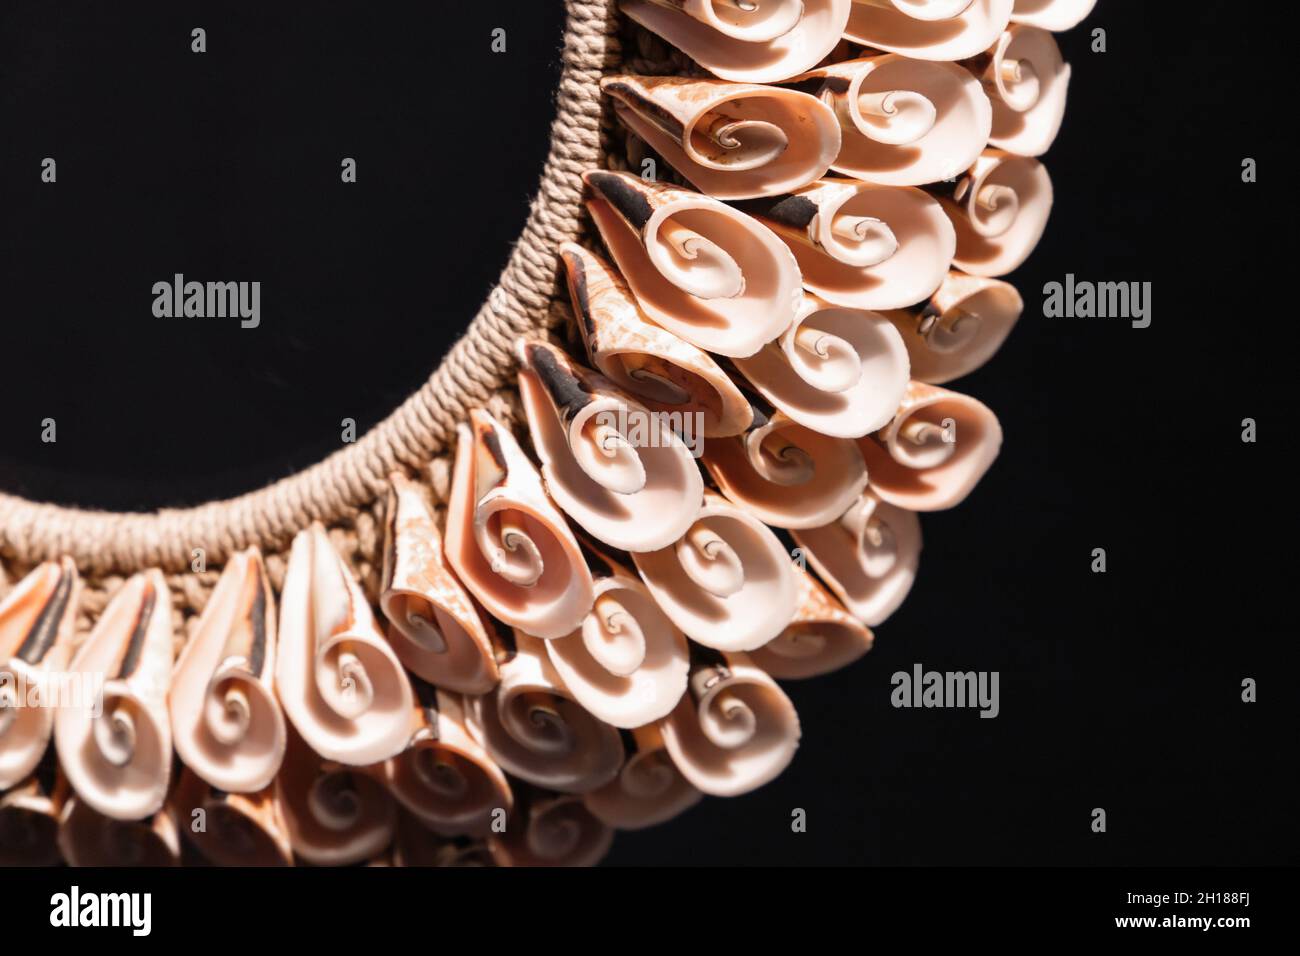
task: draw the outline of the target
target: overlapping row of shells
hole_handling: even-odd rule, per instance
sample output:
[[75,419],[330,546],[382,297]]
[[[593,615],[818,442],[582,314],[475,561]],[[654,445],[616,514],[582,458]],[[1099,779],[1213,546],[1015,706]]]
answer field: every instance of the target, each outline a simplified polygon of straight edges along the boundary
[[[1000,279],[1028,257],[1045,228],[1053,192],[1040,156],[1059,130],[1070,75],[1050,31],[1073,26],[1093,5],[1087,0],[624,0],[626,16],[693,58],[699,76],[608,75],[602,84],[619,120],[676,174],[670,179],[591,169],[586,204],[605,251],[569,244],[560,250],[582,358],[548,338],[516,344],[526,440],[480,409],[459,430],[449,500],[441,510],[424,483],[392,476],[378,615],[320,525],[296,536],[278,596],[256,549],[233,557],[175,659],[168,584],[156,570],[126,580],[82,641],[75,632],[79,576],[70,560],[37,566],[0,602],[0,862],[177,863],[185,841],[211,863],[592,863],[607,851],[613,830],[661,824],[707,795],[741,795],[776,777],[795,756],[799,718],[777,681],[815,677],[859,659],[913,584],[922,545],[917,513],[954,507],[969,494],[996,457],[1002,436],[995,414],[974,398],[940,387],[987,362],[1020,316],[1020,295]],[[56,701],[55,676],[100,675],[93,702]]]

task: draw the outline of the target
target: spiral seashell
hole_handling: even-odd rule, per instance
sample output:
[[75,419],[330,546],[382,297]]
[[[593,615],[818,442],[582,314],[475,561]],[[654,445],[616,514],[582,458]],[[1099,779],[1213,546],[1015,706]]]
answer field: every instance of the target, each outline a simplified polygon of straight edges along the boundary
[[768,413],[755,409],[755,424],[744,436],[712,440],[707,445],[704,462],[715,484],[724,496],[765,523],[779,528],[818,527],[836,519],[867,487],[867,470],[854,441],[829,437],[803,427],[781,412]]
[[169,806],[142,819],[119,819],[100,814],[79,797],[71,796],[63,806],[59,824],[57,842],[64,860],[72,867],[171,867],[181,865],[181,848],[178,822]]
[[72,672],[106,677],[96,701],[58,708],[54,723],[54,736],[61,765],[79,798],[97,812],[122,821],[152,816],[162,807],[171,773],[172,739],[166,699],[173,662],[170,594],[161,572],[151,570],[131,577],[114,596],[70,664]]
[[784,331],[794,316],[800,293],[800,275],[792,253],[772,232],[747,215],[708,196],[623,173],[593,170],[583,176],[593,195],[586,205],[613,257],[645,314],[654,322],[700,348],[727,356],[748,356]]
[[428,681],[458,693],[485,694],[499,679],[491,643],[477,608],[444,560],[443,543],[425,488],[398,473],[391,474],[387,509],[383,580],[380,606],[389,623],[387,632],[390,646],[404,667]]
[[787,242],[799,265],[805,289],[833,305],[872,310],[901,308],[924,300],[938,288],[951,263],[956,247],[956,233],[939,203],[920,189],[878,186],[851,180],[832,179],[819,181],[791,195],[747,204],[743,207]]
[[840,151],[841,135],[838,120],[829,107],[816,98],[791,89],[696,78],[617,75],[602,78],[601,89],[614,100],[615,114],[697,189],[720,200],[776,195],[794,190],[823,176]]
[[750,406],[733,382],[708,354],[647,320],[620,274],[602,258],[575,243],[566,243],[560,248],[577,325],[592,366],[651,410],[684,416],[702,415],[704,436],[739,434],[749,425]]
[[573,634],[545,643],[549,661],[575,700],[598,719],[618,728],[630,729],[657,720],[670,712],[685,691],[688,655],[686,639],[661,610],[641,580],[609,556],[589,547],[586,554],[595,579],[595,600],[592,610]]
[[703,794],[688,782],[673,762],[664,745],[662,734],[656,722],[623,732],[626,755],[624,765],[617,778],[599,789],[584,795],[584,801],[591,814],[608,826],[624,830],[638,830],[664,823],[678,816],[701,800]]
[[854,42],[919,60],[936,61],[960,60],[976,55],[991,46],[1010,21],[1014,0],[972,0],[968,4],[950,0],[938,2],[919,0],[853,0],[853,7],[843,35]]
[[856,619],[811,574],[799,569],[797,573],[800,590],[800,604],[793,621],[775,640],[750,653],[753,663],[778,680],[806,679],[834,672],[856,661],[872,648],[875,639],[871,630]]
[[963,502],[999,454],[1003,434],[995,415],[984,405],[971,397],[918,382],[912,382],[895,418],[882,430],[858,442],[869,471],[871,490],[883,500],[898,507],[914,511],[946,510]]
[[[546,343],[521,340],[516,345],[521,399],[548,493],[570,518],[598,540],[621,550],[642,551],[664,547],[681,536],[697,514],[703,491],[701,475],[690,451],[673,429],[674,421],[648,409],[621,393],[611,381],[574,363],[562,351]],[[677,427],[693,428],[691,420],[677,420]],[[693,442],[702,443],[703,437],[695,434]]]
[[316,523],[294,537],[281,597],[276,685],[286,716],[313,751],[328,760],[356,766],[374,763],[401,752],[409,738],[413,699],[408,677],[378,627],[368,602],[357,581],[334,550],[321,524]]
[[842,130],[842,146],[831,165],[837,172],[880,185],[914,186],[955,177],[973,164],[989,141],[993,114],[991,104],[978,80],[966,69],[951,63],[926,62],[891,53],[826,65],[789,81],[790,87],[816,96],[836,114]]
[[416,728],[407,749],[384,764],[381,774],[390,791],[404,809],[429,830],[445,836],[484,836],[489,830],[495,810],[509,811],[514,801],[510,785],[502,770],[469,732],[463,701],[459,697],[418,680],[414,682],[418,702],[414,724]]
[[544,796],[533,793],[508,824],[504,833],[490,835],[488,844],[495,861],[499,866],[558,866],[575,867],[594,866],[607,854],[613,839],[613,831],[590,812],[579,796]]
[[1040,156],[1050,148],[1058,133],[1063,120],[1071,71],[1051,33],[1031,26],[1013,25],[1002,33],[989,51],[962,64],[981,80],[992,105],[992,125],[988,145],[1022,156]]
[[208,860],[216,866],[272,867],[294,865],[286,819],[274,785],[253,793],[229,793],[211,786],[191,770],[184,770],[181,775],[171,801],[177,819],[181,821],[189,841]]
[[1017,156],[998,150],[987,150],[967,173],[951,185],[933,190],[952,221],[958,237],[954,266],[973,275],[995,277],[1005,275],[1020,266],[1036,247],[1045,229],[1053,201],[1053,187],[1045,167],[1034,158]]
[[447,561],[459,579],[495,618],[541,638],[557,638],[575,629],[591,607],[593,596],[591,578],[571,530],[543,489],[541,477],[509,431],[482,409],[470,412],[470,423],[458,425],[458,444],[447,518],[444,549]]
[[778,635],[794,614],[797,597],[790,557],[768,526],[714,493],[706,492],[703,509],[690,529],[676,544],[654,552],[632,555],[639,572],[661,609],[689,638],[701,644],[727,651],[755,649]]
[[501,665],[502,682],[490,696],[466,699],[470,731],[505,772],[537,786],[568,793],[582,793],[601,787],[618,773],[624,756],[617,731],[582,708],[549,661],[542,641],[516,630],[511,636],[515,654]]
[[252,794],[268,787],[278,770],[285,748],[285,722],[273,685],[276,651],[274,600],[259,551],[253,549],[235,554],[227,565],[202,614],[193,636],[181,653],[171,680],[169,703],[173,741],[179,757],[207,783],[224,791]]
[[1091,13],[1096,4],[1096,0],[1015,0],[1011,19],[1013,23],[1023,24],[1056,32],[1068,30],[1075,26]]
[[634,21],[668,41],[713,74],[728,80],[762,83],[782,79],[810,68],[830,53],[840,39],[849,16],[850,0],[621,0],[621,10]]
[[71,656],[81,581],[72,560],[65,558],[58,562],[46,562],[36,567],[13,588],[0,603],[0,791],[15,786],[33,773],[46,750],[53,730],[55,710],[49,683],[64,671]]
[[909,375],[907,351],[898,332],[889,321],[875,313],[833,306],[807,293],[795,321],[777,343],[770,344],[752,357],[734,360],[737,367],[763,398],[805,428],[836,438],[858,438],[883,426],[893,415],[907,385]]
[[880,626],[902,603],[914,583],[922,544],[920,524],[916,514],[883,502],[870,489],[840,519],[821,528],[796,531],[792,534],[808,562],[854,617],[870,627]]
[[955,271],[948,274],[940,288],[928,302],[910,309],[882,312],[899,331],[909,354],[912,378],[931,384],[941,384],[971,373],[989,361],[1003,343],[1023,312],[1023,300],[1015,287],[999,280],[969,275]]
[[315,865],[350,865],[371,859],[385,849],[392,840],[397,818],[397,805],[384,784],[371,773],[331,761],[323,761],[301,737],[291,729],[284,763],[276,781],[276,796],[284,816],[292,849],[302,860]]
[[798,717],[791,702],[778,685],[745,654],[723,653],[693,646],[690,692],[660,725],[664,745],[681,774],[698,790],[714,796],[735,796],[755,790],[781,774],[793,759],[801,735]]
[[68,794],[66,779],[57,772],[57,762],[46,758],[38,771],[0,794],[0,867],[31,866],[54,866],[62,862],[57,840],[59,823]]

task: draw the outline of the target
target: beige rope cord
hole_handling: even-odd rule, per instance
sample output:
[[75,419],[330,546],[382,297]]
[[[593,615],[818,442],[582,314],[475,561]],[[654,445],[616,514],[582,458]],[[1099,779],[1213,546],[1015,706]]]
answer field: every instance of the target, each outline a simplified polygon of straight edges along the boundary
[[582,171],[603,162],[602,106],[598,79],[618,62],[616,0],[564,0],[567,16],[556,115],[552,125],[550,152],[526,224],[497,285],[467,330],[423,386],[386,419],[357,441],[304,471],[255,492],[191,508],[129,514],[79,510],[0,495],[0,554],[22,567],[67,554],[91,578],[155,567],[174,572],[189,570],[193,548],[203,548],[206,562],[220,566],[235,551],[254,545],[271,554],[284,549],[295,533],[318,519],[328,525],[350,520],[379,497],[392,470],[417,470],[448,450],[457,425],[471,408],[487,404],[514,374],[510,345],[518,335],[551,325],[556,292],[558,246],[581,234]]

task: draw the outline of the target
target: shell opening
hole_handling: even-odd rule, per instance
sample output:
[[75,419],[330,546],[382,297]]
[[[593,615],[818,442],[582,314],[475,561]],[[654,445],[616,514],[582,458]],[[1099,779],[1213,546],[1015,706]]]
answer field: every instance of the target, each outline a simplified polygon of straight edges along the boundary
[[242,676],[228,675],[213,682],[209,687],[204,706],[204,715],[206,726],[218,742],[226,746],[236,746],[246,737],[252,722],[252,705]]
[[668,405],[683,405],[691,400],[691,393],[665,376],[643,367],[627,370],[628,377],[639,386],[637,393],[646,399]]
[[325,828],[336,831],[343,831],[355,825],[361,817],[362,799],[349,771],[338,771],[323,774],[313,784],[308,794],[308,805],[314,818]]
[[648,243],[647,251],[658,270],[672,283],[687,293],[703,299],[734,298],[744,293],[745,281],[740,266],[732,256],[710,239],[669,216],[658,225],[657,236],[660,241]]
[[1026,59],[1017,59],[1008,57],[1003,59],[997,64],[994,76],[996,89],[1000,99],[1007,107],[1016,112],[1026,112],[1036,105],[1041,95],[1041,83],[1033,64]]
[[762,167],[779,158],[789,145],[788,136],[780,126],[764,120],[742,118],[730,115],[721,109],[716,109],[706,114],[691,130],[691,146],[694,153],[708,165],[727,170],[742,171]]
[[610,491],[619,494],[633,494],[643,489],[647,479],[644,463],[636,449],[616,423],[620,417],[611,410],[599,411],[582,421],[571,433],[570,447],[576,461],[591,480]]
[[483,553],[489,560],[492,571],[511,584],[522,587],[532,587],[539,581],[545,569],[541,551],[533,539],[525,515],[508,509],[491,514],[484,523],[476,523],[476,535]]
[[536,856],[543,859],[561,859],[575,853],[581,844],[583,829],[581,822],[573,816],[575,811],[567,804],[534,816],[529,822],[527,833],[528,849]]
[[878,265],[888,260],[897,252],[899,245],[898,239],[887,224],[875,217],[843,214],[836,214],[831,217],[829,235],[821,236],[821,244],[827,254],[839,262],[859,268],[867,268]]
[[720,749],[733,750],[744,746],[752,740],[757,730],[758,720],[754,710],[738,689],[732,688],[722,690],[700,708],[700,728],[708,740]]
[[918,332],[932,352],[947,354],[960,351],[971,344],[979,337],[983,323],[982,317],[963,308],[954,308],[941,315],[930,315],[924,318],[918,328]]
[[757,473],[770,482],[786,487],[793,487],[805,484],[813,479],[815,472],[815,462],[806,450],[789,442],[779,430],[770,429],[757,441],[747,442],[747,450],[750,463]]
[[373,705],[375,690],[364,663],[354,650],[345,642],[332,649],[329,656],[333,658],[331,668],[329,659],[323,662],[322,672],[318,673],[318,684],[321,695],[332,710],[344,719],[355,720],[367,711]]
[[862,92],[853,102],[850,117],[853,127],[869,139],[887,145],[902,146],[914,143],[926,135],[933,129],[938,117],[938,110],[930,99],[917,91],[905,90],[890,90],[877,92]]
[[461,799],[469,792],[469,782],[462,770],[455,762],[446,758],[437,748],[421,747],[415,750],[413,761],[415,773],[429,790],[448,801]]
[[790,626],[776,639],[764,647],[779,657],[796,660],[815,658],[825,651],[828,641],[825,635],[809,627],[804,627],[797,624]]
[[571,753],[577,744],[574,730],[561,710],[560,701],[552,695],[539,692],[521,693],[512,699],[509,710],[503,717],[503,724],[514,739],[534,752],[557,757]]
[[628,796],[638,799],[652,799],[667,793],[676,778],[676,771],[667,755],[662,751],[653,751],[646,753],[639,753],[628,760],[620,774],[620,783],[623,790]]
[[972,226],[978,234],[987,238],[995,238],[1009,231],[1019,215],[1020,204],[1018,195],[1012,187],[994,183],[985,183],[977,187],[972,201],[966,204]]
[[956,446],[952,429],[943,423],[913,415],[900,425],[890,447],[892,457],[902,465],[917,469],[926,469],[941,466],[953,456]]
[[104,759],[113,766],[120,768],[127,766],[134,756],[137,743],[137,716],[134,711],[134,705],[128,698],[118,698],[94,724],[93,734],[96,745]]
[[403,595],[401,607],[396,608],[393,622],[405,637],[424,651],[440,654],[447,652],[447,641],[437,622],[437,616],[432,606],[425,600],[414,595]]
[[795,348],[785,350],[792,366],[798,375],[816,389],[828,392],[843,392],[857,385],[863,374],[861,358],[855,348],[842,338],[818,327],[809,319],[793,329],[790,337]]
[[729,597],[740,591],[745,583],[744,570],[739,556],[726,540],[703,521],[696,521],[676,545],[676,555],[685,574],[699,587],[719,598]]
[[644,664],[646,653],[646,638],[636,618],[616,597],[606,593],[597,597],[594,607],[582,624],[582,636],[583,644],[594,660],[608,672],[620,677],[628,677]]

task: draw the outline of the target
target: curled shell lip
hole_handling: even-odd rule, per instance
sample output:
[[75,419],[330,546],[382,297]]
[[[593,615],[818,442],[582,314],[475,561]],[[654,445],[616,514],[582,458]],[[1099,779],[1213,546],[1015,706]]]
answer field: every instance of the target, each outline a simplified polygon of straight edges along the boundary
[[60,707],[54,719],[54,737],[62,768],[74,790],[87,805],[105,816],[126,820],[151,816],[162,807],[171,775],[172,739],[166,704],[167,685],[172,671],[171,603],[167,585],[160,572],[153,570],[132,576],[114,596],[69,666],[75,673],[111,675],[102,686],[97,702],[101,706]]
[[1071,73],[1052,34],[1031,26],[1012,25],[1000,38],[984,76],[985,87],[990,90],[993,113],[989,144],[1014,154],[1037,157],[1048,151],[1058,134],[1064,117]]
[[760,83],[780,80],[805,71],[830,54],[840,38],[850,14],[851,0],[802,0],[803,12],[793,27],[766,41],[746,40],[731,36],[679,9],[671,9],[660,0],[622,0],[621,8],[630,18],[683,51],[708,71],[724,79]]
[[680,6],[688,14],[730,37],[748,42],[762,42],[777,39],[795,28],[804,12],[804,0],[724,0],[720,3],[710,0],[685,0]]
[[573,630],[590,608],[593,598],[591,577],[571,530],[544,490],[541,478],[512,435],[481,409],[470,414],[470,424],[460,426],[444,547],[447,560],[459,579],[497,620],[543,638],[559,637]]
[[956,230],[957,246],[953,264],[968,274],[987,277],[1002,276],[1020,266],[1035,249],[1046,227],[1053,201],[1053,186],[1045,167],[1035,159],[991,149],[985,152],[958,186],[953,198],[939,197]]
[[[606,244],[643,309],[652,320],[697,347],[730,357],[750,355],[781,333],[792,320],[800,292],[799,270],[791,252],[770,230],[742,212],[709,197],[657,183],[647,183],[627,174],[588,172],[584,177],[594,194],[587,206]],[[683,256],[682,249],[710,249],[708,258]]]
[[773,680],[743,654],[729,654],[716,664],[704,669],[713,675],[700,684],[706,688],[698,695],[687,695],[660,725],[665,746],[681,774],[698,790],[716,796],[733,796],[752,791],[778,776],[791,763],[800,738],[799,720],[790,701]]
[[854,42],[925,61],[950,61],[970,58],[989,48],[1010,21],[1014,0],[973,0],[958,13],[940,19],[920,19],[915,15],[920,5],[916,3],[896,3],[888,6],[869,0],[855,3],[843,35]]
[[664,613],[686,635],[702,645],[727,650],[743,650],[758,647],[775,637],[792,617],[796,602],[795,584],[789,556],[769,528],[750,515],[716,495],[709,494],[690,532],[675,546],[633,556],[643,580]]
[[286,736],[283,712],[272,686],[276,653],[275,609],[260,553],[254,549],[234,555],[226,566],[170,679],[169,712],[174,745],[183,762],[207,783],[229,793],[259,792],[271,783],[283,758]]
[[443,553],[443,538],[435,519],[432,505],[422,487],[398,473],[390,476],[384,559],[383,585],[379,604],[389,623],[388,642],[403,665],[425,680],[457,692],[479,694],[488,691],[500,677],[479,610],[449,569]]
[[882,501],[869,489],[858,502],[839,520],[819,528],[793,531],[793,536],[809,564],[854,617],[869,627],[879,626],[901,605],[915,580],[922,543],[920,524],[916,514]]
[[409,739],[412,692],[407,674],[378,628],[362,590],[331,545],[322,526],[314,524],[294,538],[281,597],[276,685],[286,716],[313,751],[327,759],[350,765],[367,765],[399,753]]
[[511,821],[503,834],[491,834],[488,842],[495,862],[502,866],[591,866],[604,857],[612,844],[613,830],[591,814],[580,797],[559,796],[545,799],[536,798],[522,809],[526,819]]
[[706,352],[648,321],[622,277],[602,258],[574,243],[566,243],[560,248],[577,325],[592,364],[610,380],[654,411],[702,415],[704,436],[737,434],[749,425],[751,408],[729,377]]
[[799,571],[801,602],[795,618],[777,639],[750,653],[755,664],[777,679],[804,679],[819,676],[841,669],[865,655],[873,646],[874,636],[869,628],[857,620],[810,573]]

